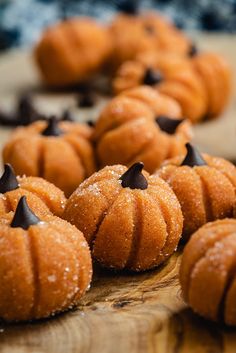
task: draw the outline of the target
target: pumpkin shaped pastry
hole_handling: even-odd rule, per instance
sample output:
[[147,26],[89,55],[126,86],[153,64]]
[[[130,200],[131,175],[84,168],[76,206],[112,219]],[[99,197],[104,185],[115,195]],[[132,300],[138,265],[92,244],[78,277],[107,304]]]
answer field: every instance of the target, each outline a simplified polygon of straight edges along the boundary
[[172,52],[181,55],[187,55],[191,47],[191,43],[184,33],[182,32],[169,21],[165,18],[157,13],[151,13],[149,12],[137,14],[133,9],[126,11],[126,9],[122,9],[123,13],[118,14],[113,20],[110,26],[110,32],[113,39],[113,51],[111,60],[114,68],[116,68],[125,61],[134,59],[139,54],[150,52],[155,52],[160,53],[164,51]]
[[12,168],[9,164],[5,164],[5,169],[0,179],[0,215],[7,213],[11,211],[15,211],[18,202],[20,198],[24,195],[27,197],[29,205],[35,213],[39,216],[44,216],[49,214],[53,214],[57,216],[61,216],[65,206],[66,200],[63,192],[55,186],[47,181],[41,178],[37,177],[30,177],[22,176],[24,177],[16,176]]
[[236,305],[235,301],[236,291],[236,280],[235,276],[236,258],[236,220],[232,219],[225,219],[205,224],[197,232],[193,234],[190,240],[184,249],[180,270],[180,282],[184,299],[195,312],[208,319],[231,325],[236,325]]
[[[102,112],[95,126],[94,136],[96,153],[98,161],[101,166],[116,164],[123,164],[129,166],[140,160],[144,162],[147,171],[152,172],[166,159],[184,153],[185,149],[185,143],[190,140],[192,136],[189,122],[182,118],[170,118],[164,115],[158,114],[158,107],[151,110],[134,96],[134,99],[130,94],[130,97],[121,96],[113,99]],[[164,112],[165,105],[160,105],[160,112]],[[161,102],[161,97],[156,96]],[[143,110],[138,108],[143,106]],[[165,111],[168,111],[168,106]]]
[[[144,117],[150,120],[153,120],[159,116],[167,116],[171,118],[181,118],[181,108],[177,102],[163,94],[161,94],[149,86],[140,86],[135,88],[126,90],[119,95],[110,100],[105,106],[101,112],[95,126],[93,137],[96,140],[100,138],[102,134],[127,122],[135,119]],[[185,126],[186,130],[186,134],[190,137],[192,134],[190,123],[185,122],[181,127]]]
[[10,163],[13,167],[16,173],[20,175],[35,176],[40,176],[51,182],[65,192],[66,196],[69,196],[83,180],[95,171],[95,165],[93,151],[91,144],[89,140],[91,136],[91,129],[88,125],[64,121],[59,123],[53,116],[48,122],[41,121],[33,123],[27,127],[16,129],[9,141],[5,145],[3,151],[3,158],[6,163]]
[[64,214],[64,218],[73,224],[84,233],[86,239],[91,247],[94,258],[105,267],[117,269],[127,269],[135,271],[141,271],[156,267],[164,261],[175,251],[181,235],[183,218],[180,207],[176,197],[167,183],[155,176],[150,176],[145,171],[142,175],[143,164],[139,162],[129,168],[119,165],[105,168],[94,174],[82,183],[69,199]]
[[233,164],[221,158],[213,157],[206,155],[201,156],[197,150],[188,143],[187,146],[187,153],[185,157],[177,157],[165,163],[161,169],[157,171],[157,175],[167,181],[175,193],[180,203],[184,218],[183,237],[185,241],[189,239],[190,235],[207,222],[228,217],[232,217],[235,200],[236,176],[236,169]]
[[150,85],[162,93],[177,101],[181,107],[183,116],[195,123],[202,119],[205,116],[207,107],[207,96],[202,81],[193,68],[191,62],[187,57],[183,57],[173,53],[163,52],[165,53],[148,53],[137,56],[135,60],[125,62],[118,70],[116,76],[113,81],[113,87],[116,94],[130,88],[142,85]]
[[83,18],[77,19],[76,18],[63,21],[45,30],[40,40],[35,49],[35,56],[36,62],[44,80],[48,84],[54,86],[62,86],[74,84],[86,80],[99,71],[110,53],[112,47],[109,33],[107,29],[90,18]]
[[207,107],[206,118],[210,119],[218,116],[224,109],[229,99],[232,89],[232,71],[229,66],[228,62],[220,55],[213,53],[197,53],[194,55],[192,60],[193,66],[199,76],[202,80],[203,85],[207,94]]
[[1,253],[0,262],[0,318],[9,321],[25,321],[49,317],[59,312],[67,310],[76,305],[90,284],[92,269],[89,249],[82,233],[69,223],[57,217],[49,215],[39,219],[28,206],[24,195],[19,201],[15,213],[11,212],[0,218],[0,249]]
[[157,52],[160,53],[165,51],[169,52],[176,53],[183,56],[191,54],[192,48],[192,44],[191,40],[187,37],[185,33],[177,28],[170,20],[161,15],[157,12],[144,12],[141,16],[144,27],[150,34],[154,38]]
[[111,71],[115,71],[120,65],[128,60],[131,60],[135,58],[137,54],[154,50],[156,46],[155,39],[146,28],[138,16],[136,16],[125,14],[118,14],[111,23],[109,28],[113,44],[113,49],[109,63],[110,69]]

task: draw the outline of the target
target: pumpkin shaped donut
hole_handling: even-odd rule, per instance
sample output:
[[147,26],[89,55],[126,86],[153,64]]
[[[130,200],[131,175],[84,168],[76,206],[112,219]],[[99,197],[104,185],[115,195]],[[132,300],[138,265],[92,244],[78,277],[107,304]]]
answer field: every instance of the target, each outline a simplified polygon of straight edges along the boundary
[[35,49],[35,56],[36,62],[44,80],[48,84],[54,86],[62,86],[74,84],[86,80],[99,71],[110,53],[112,47],[111,40],[108,30],[90,18],[85,18],[75,19],[76,18],[63,21],[45,30],[40,40]]
[[15,213],[6,214],[0,218],[0,249],[1,253],[0,262],[0,318],[9,321],[25,321],[49,317],[59,312],[67,310],[76,305],[90,284],[92,271],[90,252],[82,233],[69,223],[57,217],[49,215],[39,219],[28,206],[25,195],[19,201]]
[[[124,94],[116,97],[105,107],[95,125],[94,136],[96,153],[98,161],[101,166],[110,165],[120,163],[129,166],[141,159],[144,163],[147,171],[152,172],[166,159],[184,153],[185,149],[185,143],[192,139],[192,132],[191,127],[188,121],[182,118],[173,117],[179,115],[179,110],[175,108],[174,101],[172,111],[167,103],[166,98],[147,87],[141,87],[133,90],[127,91],[127,95]],[[166,116],[165,112],[169,114],[172,112],[172,117]]]
[[175,193],[180,203],[184,218],[183,238],[186,242],[189,239],[190,235],[207,222],[219,219],[233,216],[233,209],[235,201],[236,175],[236,169],[234,165],[227,161],[221,158],[213,157],[206,155],[201,156],[194,147],[187,143],[187,153],[185,157],[177,157],[164,163],[163,167],[157,171],[157,175],[167,181]]
[[205,88],[207,94],[208,102],[206,116],[209,119],[217,117],[224,109],[229,99],[231,93],[232,87],[232,72],[226,60],[220,55],[213,53],[197,53],[192,60],[193,66],[199,76],[202,80],[203,85]]
[[113,64],[113,67],[117,68],[120,65],[126,61],[134,59],[139,54],[150,52],[156,52],[160,53],[164,51],[172,52],[181,55],[187,55],[191,47],[191,41],[175,26],[165,18],[157,13],[146,12],[139,14],[130,10],[122,9],[123,13],[118,14],[113,20],[110,26],[110,32],[113,39],[113,52],[111,60]]
[[44,216],[49,214],[53,214],[60,217],[64,209],[66,203],[66,199],[63,192],[55,186],[47,181],[41,178],[37,177],[30,177],[22,176],[24,177],[16,176],[12,168],[9,164],[5,164],[5,169],[0,179],[0,215],[7,213],[11,211],[15,211],[17,204],[19,200],[23,195],[27,197],[29,205],[34,212],[39,216]]
[[145,28],[154,38],[158,54],[164,51],[171,52],[178,54],[183,56],[191,54],[192,47],[192,43],[189,38],[170,21],[163,16],[156,12],[144,12],[141,17]]
[[179,56],[177,54],[165,52],[166,53],[148,53],[140,55],[134,60],[125,62],[118,70],[116,76],[113,81],[113,87],[116,94],[130,88],[142,85],[150,85],[162,93],[177,101],[181,107],[183,115],[194,123],[195,123],[202,119],[206,112],[207,104],[207,99],[205,90],[202,81],[193,68],[191,62],[188,58]]
[[236,258],[236,220],[232,219],[225,219],[205,224],[197,232],[193,234],[190,240],[184,250],[180,270],[180,282],[184,299],[195,312],[208,319],[231,325],[236,325],[236,305],[235,301],[236,291],[236,280],[235,276]]
[[118,14],[114,19],[110,25],[109,29],[112,38],[113,48],[109,64],[111,71],[116,70],[120,65],[128,60],[131,60],[135,58],[137,54],[154,50],[156,46],[155,39],[146,28],[138,16],[136,16],[125,14]]
[[[132,89],[129,89],[123,92],[109,101],[101,112],[95,126],[93,137],[96,140],[100,138],[105,132],[131,120],[144,117],[150,120],[153,120],[160,116],[166,116],[172,118],[181,118],[182,116],[181,109],[178,103],[174,100],[165,95],[158,92],[149,86],[140,86]],[[186,126],[186,135],[190,137],[192,134],[190,123],[186,121],[182,126]]]
[[136,271],[146,270],[157,266],[167,259],[175,250],[181,236],[183,219],[180,207],[176,197],[167,183],[155,176],[150,176],[145,171],[142,175],[143,164],[139,162],[129,168],[119,165],[107,167],[94,174],[82,183],[69,199],[64,214],[64,218],[73,224],[84,233],[86,239],[91,247],[94,258],[103,266],[120,270],[125,269]]
[[95,165],[93,151],[90,141],[92,130],[88,125],[64,121],[59,123],[53,116],[48,122],[40,121],[34,123],[26,127],[16,129],[9,141],[5,145],[3,151],[3,156],[4,162],[11,164],[17,174],[31,176],[40,176],[51,182],[65,192],[67,197],[75,190],[79,183],[95,171]]

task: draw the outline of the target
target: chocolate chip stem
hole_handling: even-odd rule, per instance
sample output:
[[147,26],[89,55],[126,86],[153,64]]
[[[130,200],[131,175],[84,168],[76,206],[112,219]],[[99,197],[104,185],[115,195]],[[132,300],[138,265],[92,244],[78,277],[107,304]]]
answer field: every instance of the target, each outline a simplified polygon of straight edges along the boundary
[[44,136],[59,136],[63,134],[63,131],[59,128],[58,123],[58,121],[56,117],[55,116],[51,116],[48,121],[48,123],[47,127],[40,133]]
[[145,74],[144,72],[143,80],[143,84],[146,85],[152,86],[158,84],[162,81],[163,81],[163,77],[160,71],[152,69],[153,68],[147,68]]
[[182,123],[184,119],[177,119],[169,118],[165,116],[158,116],[155,120],[161,130],[169,134],[174,134],[178,126]]
[[40,220],[33,212],[29,207],[27,203],[26,198],[25,196],[22,196],[19,201],[13,218],[11,223],[11,227],[14,228],[20,227],[26,230],[32,225],[39,224]]
[[185,165],[190,167],[199,166],[203,166],[208,164],[206,162],[196,148],[191,145],[190,143],[186,143],[187,154],[186,155],[182,163],[181,162],[181,166],[185,166]]
[[142,172],[144,165],[142,162],[140,162],[133,164],[120,178],[122,187],[124,188],[128,187],[132,189],[139,189],[143,190],[148,188],[148,183]]
[[19,186],[16,176],[13,169],[10,164],[5,164],[4,167],[4,172],[1,177],[0,180],[0,193],[5,194],[3,193],[17,189]]

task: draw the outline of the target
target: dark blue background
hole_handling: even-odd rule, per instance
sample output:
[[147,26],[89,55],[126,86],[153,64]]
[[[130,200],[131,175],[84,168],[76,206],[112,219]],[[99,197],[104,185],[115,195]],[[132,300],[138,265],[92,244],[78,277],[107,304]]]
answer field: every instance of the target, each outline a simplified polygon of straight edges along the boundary
[[[28,46],[37,40],[43,28],[51,24],[64,17],[79,15],[90,15],[98,18],[102,20],[109,21],[114,13],[120,0],[28,0],[0,0],[0,50],[4,50],[13,46]],[[189,30],[193,30],[198,29],[202,30],[236,32],[236,0],[170,0],[140,0],[139,3],[140,8],[154,8],[158,9],[173,19],[179,27]]]

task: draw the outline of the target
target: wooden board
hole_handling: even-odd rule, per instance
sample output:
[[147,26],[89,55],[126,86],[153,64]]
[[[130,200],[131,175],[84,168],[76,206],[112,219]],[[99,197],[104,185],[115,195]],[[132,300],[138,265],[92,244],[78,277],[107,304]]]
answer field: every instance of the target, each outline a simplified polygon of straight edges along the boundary
[[[206,321],[193,314],[182,301],[178,280],[178,273],[181,254],[180,249],[169,261],[157,270],[135,275],[126,273],[122,274],[113,273],[96,268],[91,289],[83,299],[78,310],[66,313],[49,320],[45,320],[31,324],[6,325],[0,322],[0,353],[7,353],[127,353],[216,353],[220,352],[231,353],[236,353],[236,329],[223,327]],[[32,88],[37,103],[43,111],[56,112],[67,106],[75,107],[75,94],[60,94],[44,92],[38,89],[38,79],[29,53],[12,52],[0,57],[0,105],[7,108],[12,106],[16,97],[20,92]],[[221,119],[195,127],[195,141],[202,150],[231,159],[236,161],[236,144],[235,140],[236,126],[236,95],[234,90],[233,98],[227,111]],[[230,61],[236,73],[236,49],[233,44],[236,40],[236,36],[197,35],[196,40],[202,48],[206,48],[224,53]],[[104,102],[101,98],[96,109],[79,111],[75,109],[79,120],[94,119]],[[1,128],[0,133],[0,144],[2,145],[9,135],[10,130]]]

